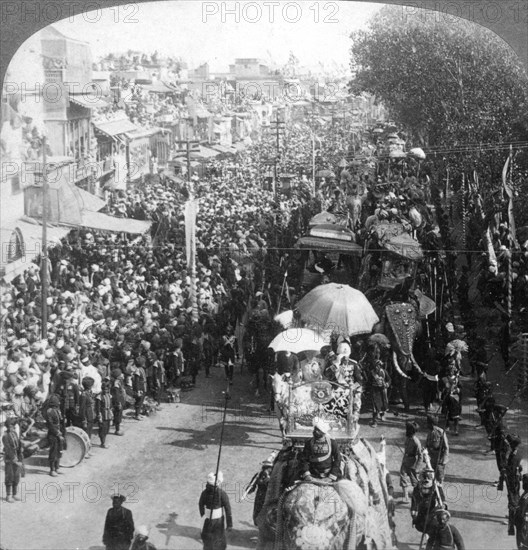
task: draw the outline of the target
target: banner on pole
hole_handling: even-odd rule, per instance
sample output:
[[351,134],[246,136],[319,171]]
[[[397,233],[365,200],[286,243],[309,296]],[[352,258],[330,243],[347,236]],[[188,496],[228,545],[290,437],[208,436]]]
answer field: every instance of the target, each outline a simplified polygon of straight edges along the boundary
[[196,218],[198,210],[198,200],[188,200],[185,204],[184,212],[186,243],[186,260],[188,269],[192,269],[195,264],[196,250]]
[[198,320],[198,303],[197,288],[196,265],[196,218],[198,210],[198,201],[195,199],[191,199],[185,203],[184,216],[185,221],[186,243],[186,251],[187,267],[190,275],[191,283],[191,290],[190,294],[192,306],[192,318],[196,323]]

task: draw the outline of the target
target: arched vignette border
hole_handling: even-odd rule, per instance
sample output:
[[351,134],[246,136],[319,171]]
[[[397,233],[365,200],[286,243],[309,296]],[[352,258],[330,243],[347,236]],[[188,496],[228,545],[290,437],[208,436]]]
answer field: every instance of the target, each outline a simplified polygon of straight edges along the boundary
[[[411,14],[421,7],[444,14],[459,16],[489,28],[507,42],[517,54],[528,74],[528,0],[391,0],[377,1],[373,3],[395,4],[402,6],[402,17]],[[153,0],[135,0],[131,2],[127,0],[75,0],[64,2],[64,0],[0,0],[0,75],[3,83],[7,68],[13,56],[26,39],[41,29],[53,23],[49,18],[50,12],[64,15],[56,21],[71,15],[76,15],[89,11],[134,3],[140,4]],[[38,13],[47,13],[47,21],[38,21]],[[37,14],[33,16],[29,15],[30,21],[23,21],[22,10],[27,14]],[[201,3],[202,0],[189,0]],[[352,0],[364,2],[369,0]],[[301,0],[306,3],[312,0]],[[65,12],[65,4],[69,6]]]

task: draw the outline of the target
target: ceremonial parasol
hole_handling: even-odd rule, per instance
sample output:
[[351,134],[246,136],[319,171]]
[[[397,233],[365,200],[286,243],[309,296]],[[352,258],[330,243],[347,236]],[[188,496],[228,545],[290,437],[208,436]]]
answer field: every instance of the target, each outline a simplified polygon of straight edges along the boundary
[[293,322],[293,312],[292,310],[288,310],[278,314],[274,317],[274,321],[280,323],[283,328],[284,328],[288,329]]
[[367,298],[360,291],[349,286],[333,283],[329,283],[315,288],[299,301],[297,306],[301,319],[313,326],[317,327],[319,331],[334,332],[348,336],[370,333],[374,325],[380,321]]
[[321,170],[316,173],[316,177],[335,177],[335,175],[333,171],[326,169],[322,169],[324,170]]
[[409,156],[413,157],[419,160],[424,160],[426,157],[425,152],[420,148],[413,148],[408,152],[408,156]]
[[293,353],[300,353],[306,351],[319,351],[325,345],[329,344],[329,336],[326,336],[307,328],[290,328],[277,335],[269,345],[275,352],[284,351],[290,351]]

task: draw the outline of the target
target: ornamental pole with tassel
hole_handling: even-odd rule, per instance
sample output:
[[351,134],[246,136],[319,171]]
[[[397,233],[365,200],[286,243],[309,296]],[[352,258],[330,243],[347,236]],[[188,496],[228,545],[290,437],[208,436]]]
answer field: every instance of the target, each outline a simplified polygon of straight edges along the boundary
[[465,183],[465,177],[462,173],[462,189],[461,187],[462,193],[462,242],[464,250],[466,249],[467,245],[467,210],[466,205],[465,188],[466,190]]

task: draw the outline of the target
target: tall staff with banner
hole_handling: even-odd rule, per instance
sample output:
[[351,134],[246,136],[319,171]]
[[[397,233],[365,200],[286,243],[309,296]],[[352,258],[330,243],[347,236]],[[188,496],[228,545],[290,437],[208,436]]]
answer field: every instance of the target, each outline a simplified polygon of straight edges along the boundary
[[198,201],[192,198],[185,203],[184,215],[185,219],[186,245],[186,250],[187,268],[190,275],[191,285],[190,295],[192,311],[192,318],[193,322],[198,322],[199,318],[198,311],[197,280],[196,269],[196,218],[198,210]]

